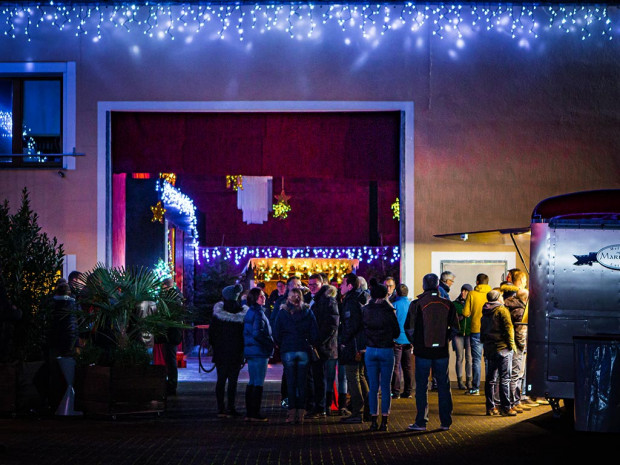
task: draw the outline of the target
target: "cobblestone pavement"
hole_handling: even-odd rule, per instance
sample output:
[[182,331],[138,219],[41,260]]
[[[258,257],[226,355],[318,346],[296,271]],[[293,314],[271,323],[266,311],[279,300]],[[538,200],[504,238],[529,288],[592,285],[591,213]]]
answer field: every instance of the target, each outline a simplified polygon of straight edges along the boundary
[[[220,419],[216,417],[213,375],[193,376],[188,368],[181,371],[178,395],[169,399],[166,412],[160,418],[153,415],[127,415],[116,419],[87,417],[74,418],[23,416],[0,419],[0,440],[7,448],[0,452],[0,465],[46,464],[111,464],[115,465],[136,464],[322,464],[467,464],[476,465],[517,463],[521,465],[573,463],[586,452],[594,461],[609,454],[617,455],[617,435],[575,432],[569,422],[553,418],[549,406],[541,406],[514,417],[486,417],[483,397],[464,396],[461,391],[453,390],[454,407],[453,424],[449,431],[439,431],[436,392],[429,393],[430,421],[426,432],[416,433],[405,430],[415,416],[415,402],[411,399],[398,399],[393,402],[388,431],[370,433],[367,424],[341,425],[337,416],[308,421],[302,425],[285,425],[286,412],[280,405],[278,368],[271,369],[265,393],[264,410],[270,420],[266,423],[249,423],[239,419]],[[238,408],[242,411],[245,382],[239,384]]]

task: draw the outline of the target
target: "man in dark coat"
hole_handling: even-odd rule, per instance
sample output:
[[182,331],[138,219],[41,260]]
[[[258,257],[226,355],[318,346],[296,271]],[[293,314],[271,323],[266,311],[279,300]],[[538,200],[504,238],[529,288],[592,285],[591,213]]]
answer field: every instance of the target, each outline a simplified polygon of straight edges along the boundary
[[432,273],[424,276],[423,281],[424,292],[420,295],[410,305],[408,314],[404,327],[407,337],[412,344],[415,357],[416,405],[417,412],[415,423],[409,425],[409,430],[416,431],[425,431],[428,420],[428,401],[427,397],[428,379],[431,369],[437,378],[439,407],[439,413],[441,424],[440,429],[447,430],[451,427],[452,400],[449,376],[449,342],[457,334],[459,327],[455,306],[450,300],[439,297],[439,277]]
[[339,366],[345,370],[348,389],[351,396],[351,415],[340,420],[344,423],[362,423],[362,410],[367,403],[368,393],[368,386],[363,369],[363,359],[362,354],[365,349],[365,340],[363,328],[361,296],[363,291],[359,286],[359,279],[355,274],[349,273],[343,277],[340,289],[343,296],[339,338]]
[[326,395],[327,391],[331,392],[333,397],[333,392],[327,389],[326,382],[333,382],[338,355],[338,344],[337,340],[339,321],[338,305],[336,300],[337,290],[331,286],[323,283],[323,277],[319,274],[314,274],[309,277],[308,284],[312,297],[310,305],[317,321],[319,332],[317,348],[319,359],[311,362],[312,379],[308,396],[309,402],[307,418],[314,419],[325,416],[326,410],[331,404],[332,399]]

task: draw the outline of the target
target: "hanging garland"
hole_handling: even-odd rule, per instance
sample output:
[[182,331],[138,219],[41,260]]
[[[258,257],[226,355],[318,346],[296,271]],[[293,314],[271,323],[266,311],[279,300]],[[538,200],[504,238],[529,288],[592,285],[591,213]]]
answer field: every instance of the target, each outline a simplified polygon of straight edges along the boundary
[[393,210],[393,219],[395,219],[398,221],[400,221],[400,207],[399,198],[397,197],[395,201],[391,206],[392,212]]
[[232,190],[236,192],[240,189],[243,190],[243,176],[241,175],[227,175],[226,178],[226,188],[232,188]]

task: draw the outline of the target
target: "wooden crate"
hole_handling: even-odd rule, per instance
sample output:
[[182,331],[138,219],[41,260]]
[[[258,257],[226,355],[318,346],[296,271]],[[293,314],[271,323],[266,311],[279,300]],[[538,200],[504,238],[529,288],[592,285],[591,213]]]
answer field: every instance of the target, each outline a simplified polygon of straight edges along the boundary
[[140,367],[116,367],[84,366],[76,368],[75,389],[76,394],[75,409],[88,414],[115,416],[123,414],[142,413],[159,413],[165,411],[166,393],[166,367],[155,365]]

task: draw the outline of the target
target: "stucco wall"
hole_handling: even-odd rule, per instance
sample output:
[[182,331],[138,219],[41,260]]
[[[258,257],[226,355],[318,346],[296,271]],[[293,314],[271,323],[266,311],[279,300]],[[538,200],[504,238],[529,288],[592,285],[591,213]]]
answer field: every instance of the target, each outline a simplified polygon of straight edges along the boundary
[[[77,268],[88,269],[96,263],[97,104],[101,101],[231,101],[262,100],[413,101],[415,106],[415,279],[407,284],[419,290],[422,275],[430,270],[430,251],[484,250],[488,248],[435,240],[432,234],[528,225],[531,211],[539,200],[557,194],[579,190],[620,187],[620,41],[594,37],[582,41],[578,34],[556,34],[529,41],[529,46],[492,31],[469,35],[463,48],[432,35],[428,28],[414,34],[405,30],[394,31],[375,42],[355,39],[346,45],[342,31],[332,25],[324,28],[321,38],[299,41],[281,33],[246,32],[245,41],[211,39],[207,33],[190,42],[151,39],[144,35],[116,29],[96,43],[88,37],[43,30],[33,31],[31,43],[21,37],[0,39],[0,61],[75,61],[77,69],[77,150],[88,154],[76,161],[76,170],[61,178],[53,171],[0,171],[0,197],[17,206],[20,190],[27,185],[44,229],[64,243],[66,252],[77,254]],[[618,11],[612,8],[611,15],[618,24]]]

